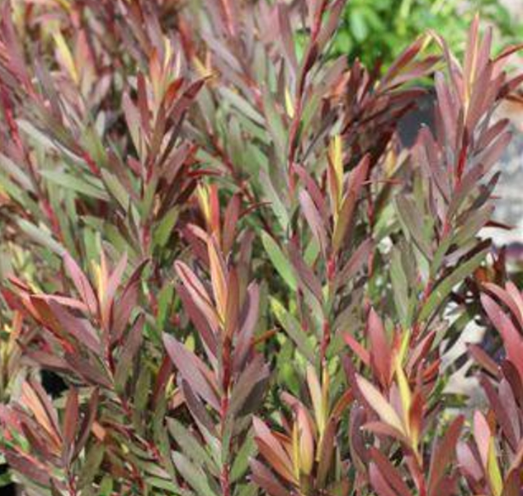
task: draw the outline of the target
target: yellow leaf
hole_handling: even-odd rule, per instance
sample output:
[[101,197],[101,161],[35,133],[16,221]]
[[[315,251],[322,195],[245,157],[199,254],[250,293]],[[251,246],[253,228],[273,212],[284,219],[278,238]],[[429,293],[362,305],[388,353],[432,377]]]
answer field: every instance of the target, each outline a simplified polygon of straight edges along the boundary
[[36,393],[28,382],[24,382],[22,385],[22,402],[30,411],[35,417],[38,423],[47,433],[54,444],[53,449],[57,450],[61,443],[59,435],[56,431],[48,414],[44,406]]
[[92,261],[92,264],[95,277],[98,295],[99,302],[102,303],[105,298],[105,288],[107,280],[104,274],[102,267],[94,261]]
[[221,256],[218,251],[216,244],[210,236],[207,243],[210,267],[211,280],[213,291],[218,313],[222,323],[225,321],[226,310],[227,306],[227,281],[225,264]]
[[326,412],[324,411],[322,387],[321,386],[313,366],[309,364],[307,367],[307,382],[313,406],[317,427],[321,438],[325,428],[326,418]]
[[301,473],[308,475],[311,473],[314,461],[314,436],[310,422],[302,406],[299,406],[297,416],[297,420],[299,439],[299,465]]
[[78,85],[79,77],[74,60],[65,40],[61,32],[57,31],[53,33],[53,38],[55,42],[59,55],[63,64],[69,73],[72,80]]
[[487,468],[488,477],[490,486],[492,490],[493,496],[501,496],[503,489],[503,480],[497,459],[496,450],[494,444],[494,438],[491,437],[489,445]]
[[206,79],[212,76],[213,72],[211,68],[207,67],[197,56],[194,56],[192,60],[192,61],[197,72],[200,76],[201,78]]
[[170,39],[166,36],[163,37],[164,47],[164,72],[167,72],[170,64],[174,55],[174,53],[172,45]]
[[343,180],[343,173],[342,150],[342,139],[340,135],[335,135],[331,141],[330,148],[330,154],[332,163],[334,167],[335,172],[338,185],[338,189],[340,192]]
[[364,378],[358,375],[357,380],[358,387],[369,404],[374,410],[383,422],[384,422],[402,434],[406,435],[405,429],[397,413],[377,388]]
[[55,0],[56,3],[61,7],[68,12],[72,11],[71,10],[71,6],[68,0]]
[[293,118],[295,114],[295,112],[291,96],[289,91],[287,87],[285,89],[285,103],[286,111],[289,117]]
[[299,432],[297,423],[294,423],[293,427],[292,436],[292,459],[293,463],[294,477],[299,481],[300,471],[300,457],[299,436]]
[[325,423],[329,412],[329,398],[330,382],[330,378],[327,366],[324,365],[322,372],[322,410]]
[[199,185],[197,188],[197,195],[201,210],[207,224],[209,225],[211,218],[210,204],[208,187],[205,185]]
[[341,206],[343,187],[343,173],[342,150],[342,141],[340,135],[335,135],[330,143],[329,150],[328,173],[329,194],[331,199],[334,221],[337,222],[339,213]]
[[403,333],[403,334],[399,351],[397,358],[398,361],[400,366],[402,366],[405,359],[410,341],[410,334],[411,334],[409,330],[408,330]]
[[404,422],[407,427],[407,431],[410,432],[409,425],[409,414],[412,402],[412,396],[408,382],[407,378],[398,360],[396,360],[395,370],[399,389],[401,402],[403,410],[404,418]]
[[433,35],[431,33],[427,33],[422,36],[423,41],[422,44],[420,51],[420,53],[426,50],[430,44],[434,39]]

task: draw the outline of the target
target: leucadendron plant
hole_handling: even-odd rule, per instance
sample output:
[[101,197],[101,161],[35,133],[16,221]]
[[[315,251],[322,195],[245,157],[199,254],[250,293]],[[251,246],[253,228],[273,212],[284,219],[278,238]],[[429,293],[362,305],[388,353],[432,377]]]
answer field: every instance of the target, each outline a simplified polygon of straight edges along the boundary
[[[492,56],[492,32],[473,21],[462,62],[435,32],[414,40],[384,74],[331,55],[344,0],[257,1],[225,0],[111,0],[3,1],[0,7],[0,421],[1,485],[15,484],[25,496],[452,496],[521,496],[523,463],[523,299],[502,259],[484,235],[484,227],[501,227],[491,220],[497,174],[491,172],[510,139],[509,124],[496,110],[504,99],[516,100],[521,77],[507,69],[516,46]],[[422,127],[414,147],[404,149],[398,138],[398,124],[423,96],[434,94],[434,127]],[[464,361],[482,393],[480,401],[456,387]],[[466,338],[469,326],[482,326],[489,344],[470,343],[464,356],[452,350]]]

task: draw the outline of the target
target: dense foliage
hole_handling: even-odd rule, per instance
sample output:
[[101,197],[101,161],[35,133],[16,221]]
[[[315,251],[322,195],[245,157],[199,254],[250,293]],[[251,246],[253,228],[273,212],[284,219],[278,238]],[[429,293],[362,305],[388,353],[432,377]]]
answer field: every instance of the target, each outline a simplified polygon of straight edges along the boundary
[[[492,31],[481,34],[477,18],[471,25],[463,61],[457,60],[437,33],[422,37],[406,48],[383,76],[326,55],[345,4],[343,0],[274,1],[208,0],[181,4],[176,0],[48,0],[3,3],[0,18],[0,207],[1,279],[0,449],[10,470],[1,480],[18,482],[26,495],[379,496],[521,495],[523,458],[523,294],[507,277],[503,251],[494,252],[481,232],[492,223],[492,195],[498,176],[490,172],[510,139],[507,121],[496,117],[501,100],[514,99],[522,76],[508,74],[504,67],[518,46],[491,56]],[[422,128],[413,149],[400,149],[396,133],[399,120],[422,96],[421,81],[431,81],[437,97],[434,129]],[[485,326],[493,350],[476,343],[459,353],[453,351],[468,325]],[[484,392],[477,403],[451,385],[463,374],[463,361]],[[65,392],[49,394],[43,379],[51,373],[64,382]]]

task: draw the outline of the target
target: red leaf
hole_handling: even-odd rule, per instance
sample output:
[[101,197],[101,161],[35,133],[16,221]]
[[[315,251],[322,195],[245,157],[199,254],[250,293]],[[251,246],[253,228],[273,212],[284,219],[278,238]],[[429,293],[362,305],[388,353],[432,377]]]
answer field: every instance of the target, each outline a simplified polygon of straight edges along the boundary
[[163,340],[165,347],[172,361],[177,369],[193,390],[213,408],[218,412],[220,409],[220,402],[217,395],[215,386],[210,383],[211,373],[201,360],[173,337],[164,333]]
[[303,287],[309,290],[319,303],[323,303],[323,296],[321,283],[311,268],[306,263],[303,259],[299,251],[295,245],[291,243],[289,246],[289,253],[291,261],[294,267],[299,280]]
[[52,312],[64,331],[74,337],[80,345],[84,345],[97,355],[99,355],[101,351],[101,344],[99,339],[89,321],[75,317],[59,304],[49,300],[49,306]]
[[253,417],[253,424],[255,435],[255,439],[259,450],[265,458],[280,475],[290,482],[295,482],[295,478],[293,472],[293,465],[288,455],[277,439],[263,421],[256,417]]
[[371,308],[368,317],[367,332],[369,337],[370,347],[370,360],[374,373],[384,388],[389,386],[391,378],[391,360],[392,362],[391,352],[392,348],[387,338],[383,324],[381,320],[373,308]]
[[77,434],[77,439],[74,452],[71,459],[76,459],[88,440],[90,435],[93,424],[96,418],[99,401],[99,393],[98,389],[95,389],[90,396],[88,404],[87,410],[82,417],[81,425]]
[[5,454],[6,460],[10,467],[24,475],[30,480],[45,486],[48,486],[50,482],[50,476],[47,470],[39,462],[24,455],[15,453],[8,450]]
[[233,358],[234,362],[234,369],[237,370],[242,368],[248,353],[253,348],[254,334],[258,323],[260,299],[260,291],[257,284],[251,283],[248,288],[240,319],[240,331],[237,337],[237,341],[235,351]]
[[308,192],[302,189],[299,194],[299,200],[305,217],[307,221],[308,225],[317,241],[324,256],[326,256],[327,244],[327,236],[323,220]]
[[517,417],[517,409],[516,412],[516,417],[512,419],[505,408],[504,403],[498,395],[490,381],[484,377],[481,377],[480,382],[486,394],[493,412],[495,413],[496,419],[500,426],[510,446],[514,452],[517,451],[517,439],[512,421],[513,420],[519,424]]
[[376,492],[378,496],[397,496],[397,493],[391,488],[382,474],[375,464],[371,462],[369,469],[369,477],[371,485]]
[[369,256],[373,249],[374,244],[371,239],[365,239],[358,247],[351,256],[337,277],[336,283],[339,285],[347,284],[364,266],[367,261]]
[[272,496],[289,496],[290,494],[280,483],[276,477],[262,464],[254,459],[250,459],[250,466],[252,471],[253,481],[262,489]]
[[175,264],[175,268],[177,273],[185,287],[202,313],[206,318],[209,325],[216,334],[219,328],[218,318],[212,302],[208,293],[205,287],[191,269],[187,265],[180,261],[176,261]]
[[106,286],[103,291],[103,300],[101,303],[102,309],[101,307],[102,321],[108,326],[110,323],[110,317],[117,288],[119,287],[127,265],[127,255],[125,252],[122,257],[107,280]]
[[503,339],[508,358],[517,368],[521,378],[523,378],[523,339],[509,317],[508,317],[494,301],[494,300],[485,294],[481,294],[481,301],[484,309],[491,321],[501,335]]
[[177,286],[177,292],[189,317],[199,334],[205,346],[206,352],[212,356],[208,358],[212,358],[216,357],[218,345],[216,335],[215,336],[216,330],[212,328],[204,313],[201,310],[194,302],[189,292],[184,285],[181,284]]
[[113,341],[115,342],[120,339],[131,316],[132,312],[136,307],[140,286],[142,274],[149,261],[150,260],[144,259],[136,268],[131,275],[124,288],[121,295],[118,299],[117,304],[112,306],[112,321]]
[[181,387],[186,404],[191,414],[195,421],[199,426],[200,430],[209,432],[212,436],[216,437],[217,435],[214,425],[211,418],[204,405],[200,401],[193,391],[188,382],[182,378],[181,381]]
[[485,369],[488,373],[495,377],[499,377],[499,372],[497,363],[480,347],[474,344],[468,344],[468,350],[469,352],[479,365]]
[[222,245],[224,254],[228,254],[231,250],[236,240],[237,225],[240,216],[241,202],[239,194],[235,194],[231,199],[224,214]]
[[94,291],[88,279],[82,271],[74,259],[66,252],[64,255],[64,264],[66,269],[83,301],[86,305],[92,315],[97,315],[98,302]]
[[474,428],[473,429],[474,438],[480,455],[483,467],[487,468],[489,465],[489,451],[491,447],[492,432],[485,416],[481,412],[477,411],[474,413],[473,424]]
[[432,454],[428,478],[429,484],[429,495],[435,495],[433,491],[437,486],[445,474],[446,468],[456,455],[456,446],[464,421],[464,416],[459,416],[454,420],[445,433],[441,441],[438,442]]
[[352,350],[362,361],[365,365],[370,366],[370,356],[368,352],[352,335],[348,333],[344,333],[343,338],[346,343]]
[[75,447],[74,443],[78,426],[79,414],[78,392],[73,388],[71,388],[67,397],[64,415],[63,424],[64,450],[64,458],[68,463],[71,459],[70,456],[72,454]]
[[371,456],[377,468],[387,482],[396,492],[400,496],[411,496],[410,490],[404,481],[402,476],[385,455],[374,447],[371,447]]
[[41,427],[44,428],[57,446],[61,445],[61,437],[56,410],[54,408],[50,399],[40,384],[33,380],[22,383],[22,402],[34,416]]

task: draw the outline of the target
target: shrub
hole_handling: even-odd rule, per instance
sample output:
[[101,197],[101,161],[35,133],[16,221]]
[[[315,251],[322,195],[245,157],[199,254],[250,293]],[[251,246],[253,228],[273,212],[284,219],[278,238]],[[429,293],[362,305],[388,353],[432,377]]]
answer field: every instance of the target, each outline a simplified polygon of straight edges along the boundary
[[[185,4],[167,0],[130,1],[86,0],[3,4],[0,44],[1,134],[2,291],[1,448],[13,477],[27,495],[159,495],[202,496],[369,495],[388,496],[472,494],[518,496],[521,487],[523,400],[523,296],[507,278],[502,259],[480,235],[491,223],[492,195],[498,176],[490,172],[510,138],[507,121],[495,118],[501,100],[513,97],[521,78],[503,71],[516,46],[491,57],[491,30],[480,36],[477,18],[470,28],[464,61],[459,63],[438,35],[424,36],[407,48],[382,76],[325,56],[344,5],[343,0],[296,2],[210,0]],[[505,353],[497,360],[476,343],[468,349],[486,398],[475,412],[467,396],[445,387],[462,372],[448,352],[475,318],[494,336],[500,335]],[[435,130],[423,128],[413,149],[400,149],[396,133],[398,122],[423,92],[420,81],[431,81],[437,95]],[[66,391],[53,397],[42,386],[42,374],[51,372],[63,380]],[[297,52],[294,33],[308,33],[302,54]],[[431,42],[441,55],[423,55]]]

